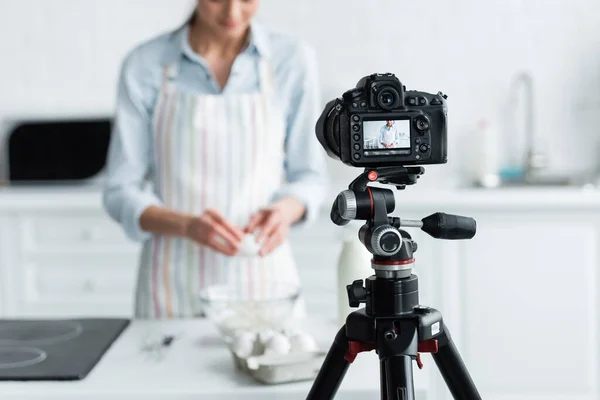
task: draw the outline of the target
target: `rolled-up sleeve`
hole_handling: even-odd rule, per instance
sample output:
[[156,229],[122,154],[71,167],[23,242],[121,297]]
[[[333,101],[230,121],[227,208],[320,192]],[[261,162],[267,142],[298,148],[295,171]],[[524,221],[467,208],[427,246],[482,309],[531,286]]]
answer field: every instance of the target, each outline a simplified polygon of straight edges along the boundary
[[290,69],[294,71],[294,81],[290,106],[287,112],[286,153],[285,169],[286,173],[286,182],[280,190],[277,197],[291,196],[300,201],[305,207],[305,216],[295,226],[307,226],[316,219],[324,199],[328,179],[325,160],[325,154],[316,137],[315,130],[315,124],[321,112],[317,61],[315,51],[305,43],[298,47],[293,56],[289,58]]
[[102,199],[104,208],[111,218],[120,224],[128,237],[134,241],[140,242],[149,238],[152,233],[142,230],[139,222],[140,216],[145,209],[152,205],[162,206],[161,200],[152,192],[145,189],[146,179],[152,164],[152,148],[151,113],[148,106],[148,95],[144,91],[143,82],[144,72],[140,67],[142,63],[134,50],[124,59],[119,79],[115,115],[107,158],[106,173]]

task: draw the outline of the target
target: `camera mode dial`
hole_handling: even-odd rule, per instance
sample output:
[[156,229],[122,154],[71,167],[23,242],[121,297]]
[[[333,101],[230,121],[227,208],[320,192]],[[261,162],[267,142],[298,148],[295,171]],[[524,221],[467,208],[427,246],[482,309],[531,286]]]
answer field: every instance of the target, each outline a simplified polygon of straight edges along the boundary
[[371,239],[371,245],[375,254],[383,256],[392,256],[400,251],[402,244],[402,237],[399,231],[391,226],[379,226],[373,233]]

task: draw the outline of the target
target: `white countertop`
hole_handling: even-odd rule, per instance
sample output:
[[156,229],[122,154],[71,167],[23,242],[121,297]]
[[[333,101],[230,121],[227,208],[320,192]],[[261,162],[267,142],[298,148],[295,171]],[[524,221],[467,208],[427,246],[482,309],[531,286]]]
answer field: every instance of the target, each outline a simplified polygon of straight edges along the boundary
[[[216,330],[208,320],[134,321],[126,329],[86,378],[80,381],[48,382],[0,382],[0,399],[52,399],[75,400],[100,399],[123,400],[156,398],[167,399],[214,399],[225,400],[242,398],[246,400],[295,399],[305,399],[311,386],[312,381],[277,385],[263,385],[244,375],[235,368],[230,354],[219,338]],[[361,353],[350,366],[336,397],[340,399],[366,399],[379,398],[379,365],[376,353]],[[162,361],[151,361],[140,349],[144,338],[149,334],[183,334],[174,342]],[[306,329],[315,335],[321,347],[328,348],[338,328],[333,322],[310,323]],[[419,377],[425,375],[414,364],[415,384],[419,390]],[[431,356],[423,357],[425,368],[436,368]]]
[[[591,209],[600,210],[600,190],[587,189],[574,187],[538,187],[487,189],[468,188],[454,189],[445,188],[441,189],[422,188],[411,186],[401,191],[396,190],[396,210],[414,209],[418,210],[441,209],[460,209],[467,208],[472,210],[507,209],[526,209],[532,206],[553,209],[562,208]],[[62,208],[85,209],[101,207],[101,189],[94,185],[71,186],[32,186],[0,187],[0,211],[5,210],[43,209]],[[323,209],[327,214],[339,191],[331,191],[324,200]]]

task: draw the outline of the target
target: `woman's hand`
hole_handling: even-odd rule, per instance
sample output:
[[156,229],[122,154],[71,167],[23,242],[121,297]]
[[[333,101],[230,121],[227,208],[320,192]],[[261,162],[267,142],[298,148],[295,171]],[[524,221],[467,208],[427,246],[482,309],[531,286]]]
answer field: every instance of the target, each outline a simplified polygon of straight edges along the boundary
[[265,256],[271,252],[285,241],[289,232],[291,225],[302,217],[305,211],[305,207],[296,199],[289,197],[280,200],[267,208],[260,210],[252,216],[244,231],[248,233],[252,233],[259,228],[259,233],[255,240],[261,245],[259,256]]
[[220,213],[215,210],[206,210],[202,215],[190,217],[185,230],[185,236],[193,241],[229,256],[234,256],[238,250],[244,234],[241,229],[230,224]]

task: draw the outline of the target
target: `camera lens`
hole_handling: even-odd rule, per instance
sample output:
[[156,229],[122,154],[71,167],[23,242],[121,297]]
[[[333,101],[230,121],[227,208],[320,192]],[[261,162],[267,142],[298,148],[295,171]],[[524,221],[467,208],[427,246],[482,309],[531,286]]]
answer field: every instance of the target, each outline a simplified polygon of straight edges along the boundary
[[415,122],[417,129],[421,131],[427,130],[429,127],[429,121],[424,117],[418,117]]
[[335,116],[334,112],[337,110],[336,105],[336,98],[327,103],[321,115],[317,121],[315,128],[318,141],[330,156],[339,159],[340,155],[340,131],[339,116]]
[[395,107],[398,103],[399,97],[400,97],[398,93],[394,88],[390,87],[386,87],[381,89],[377,97],[377,102],[379,106],[383,109],[390,109]]

